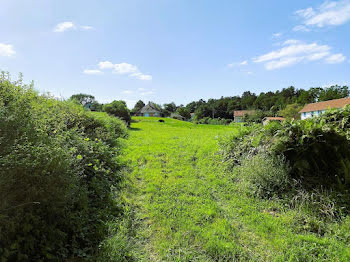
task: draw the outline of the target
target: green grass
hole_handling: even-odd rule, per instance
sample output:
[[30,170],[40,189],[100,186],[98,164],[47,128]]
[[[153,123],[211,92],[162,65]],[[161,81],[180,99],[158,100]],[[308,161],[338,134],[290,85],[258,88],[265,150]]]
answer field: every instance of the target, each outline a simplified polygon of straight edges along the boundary
[[246,195],[233,180],[233,173],[223,161],[220,155],[217,141],[219,137],[237,132],[240,125],[232,126],[196,125],[171,119],[165,119],[165,123],[158,122],[158,118],[147,118],[137,117],[132,124],[127,149],[124,157],[130,164],[130,168],[125,173],[127,180],[119,200],[124,203],[125,215],[124,221],[118,225],[117,233],[107,241],[113,260],[159,261],[350,261],[350,218],[346,219],[342,222],[325,222],[308,215],[304,209],[291,209],[283,206],[282,202],[263,200]]

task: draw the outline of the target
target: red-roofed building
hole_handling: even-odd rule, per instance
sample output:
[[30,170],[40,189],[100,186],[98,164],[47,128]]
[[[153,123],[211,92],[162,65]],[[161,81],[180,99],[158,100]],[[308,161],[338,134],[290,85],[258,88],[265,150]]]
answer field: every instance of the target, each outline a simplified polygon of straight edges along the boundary
[[301,113],[301,120],[305,119],[320,115],[326,111],[327,110],[335,108],[342,108],[350,104],[350,98],[348,97],[346,98],[336,99],[332,100],[314,103],[309,104],[305,105],[305,107],[298,113]]
[[266,125],[271,121],[284,122],[282,121],[286,120],[286,118],[280,117],[265,117],[263,120],[263,125]]
[[243,117],[246,115],[251,115],[255,113],[255,110],[237,110],[239,111],[234,111],[234,122],[243,122]]

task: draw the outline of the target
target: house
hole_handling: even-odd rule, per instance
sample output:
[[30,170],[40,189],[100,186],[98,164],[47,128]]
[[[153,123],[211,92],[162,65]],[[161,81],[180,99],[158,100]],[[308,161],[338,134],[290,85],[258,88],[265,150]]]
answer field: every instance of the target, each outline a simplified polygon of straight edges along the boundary
[[255,110],[237,110],[239,111],[234,111],[234,122],[243,122],[243,117],[246,115],[251,115],[255,113]]
[[180,115],[175,113],[171,113],[170,117],[174,119],[185,121],[185,117],[184,117]]
[[335,108],[342,108],[347,105],[350,104],[350,98],[348,97],[344,98],[331,100],[321,102],[313,103],[305,105],[303,109],[299,112],[301,115],[301,120],[302,120],[316,116],[318,116],[325,112],[327,110]]
[[159,110],[157,108],[153,103],[150,102],[146,105],[139,111],[134,115],[138,116],[153,117],[162,117],[164,116],[162,112]]
[[269,122],[273,121],[280,122],[284,122],[282,121],[286,120],[286,118],[280,117],[265,117],[263,120],[263,125],[267,125]]

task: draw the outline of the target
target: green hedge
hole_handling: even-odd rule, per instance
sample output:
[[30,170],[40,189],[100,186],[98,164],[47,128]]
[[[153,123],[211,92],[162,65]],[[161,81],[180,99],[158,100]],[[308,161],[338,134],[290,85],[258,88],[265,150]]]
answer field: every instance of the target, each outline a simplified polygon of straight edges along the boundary
[[107,234],[106,222],[120,214],[114,195],[122,178],[120,172],[122,165],[119,160],[122,142],[127,136],[127,129],[121,120],[106,116],[96,116],[71,102],[62,102],[46,96],[40,95],[30,86],[11,82],[3,75],[0,79],[0,243],[0,261],[39,261],[72,259],[76,258],[92,260],[98,249],[98,246]]
[[260,125],[244,128],[238,136],[234,136],[222,143],[223,148],[227,158],[238,165],[244,157],[255,155],[262,151],[267,152],[272,155],[280,155],[284,157],[291,168],[290,174],[292,178],[301,181],[304,186],[313,188],[316,185],[322,185],[326,187],[335,187],[339,189],[350,189],[350,133],[349,129],[350,123],[350,105],[346,108],[327,112],[321,117],[311,119],[302,121],[286,121],[282,124],[276,123],[272,123],[264,127]]

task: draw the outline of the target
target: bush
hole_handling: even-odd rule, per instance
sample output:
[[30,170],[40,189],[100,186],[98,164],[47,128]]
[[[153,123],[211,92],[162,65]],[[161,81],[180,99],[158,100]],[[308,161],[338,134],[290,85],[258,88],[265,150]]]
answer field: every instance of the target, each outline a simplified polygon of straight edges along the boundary
[[264,198],[270,198],[276,196],[281,196],[285,192],[289,190],[291,186],[291,181],[289,177],[289,167],[285,162],[285,158],[279,156],[275,157],[269,155],[265,153],[260,153],[250,158],[246,158],[239,167],[238,166],[235,170],[236,177],[238,181],[242,186],[243,190],[251,194],[252,195]]
[[328,112],[321,118],[313,119],[305,121],[287,121],[281,124],[276,123],[272,123],[264,127],[259,125],[245,128],[239,135],[230,138],[222,143],[223,150],[227,158],[231,159],[234,163],[239,164],[246,155],[256,154],[262,150],[266,150],[272,155],[283,156],[290,165],[291,169],[291,177],[302,182],[304,186],[312,188],[316,185],[323,185],[327,187],[336,187],[339,189],[350,189],[350,147],[349,132],[347,126],[350,126],[350,108]]
[[347,108],[329,111],[321,117],[303,121],[287,121],[281,124],[277,123],[271,123],[266,126],[259,125],[249,126],[244,126],[237,135],[232,135],[224,139],[220,143],[221,150],[226,160],[232,164],[240,182],[246,183],[244,187],[246,191],[263,198],[268,198],[276,196],[286,200],[286,204],[292,207],[301,207],[315,213],[321,218],[338,218],[349,212],[350,202],[350,105]]
[[131,120],[130,112],[126,105],[127,104],[123,101],[113,101],[112,103],[104,105],[103,107],[103,111],[104,111],[110,115],[117,117],[126,122],[129,127]]
[[197,124],[202,124],[219,125],[229,125],[232,121],[232,119],[216,118],[204,117],[206,118],[204,118],[197,120],[193,121]]
[[114,198],[114,192],[122,178],[119,172],[122,166],[118,159],[121,148],[121,139],[126,138],[127,131],[125,126],[119,119],[107,117],[101,118],[71,102],[61,102],[45,96],[38,95],[31,86],[22,85],[21,82],[13,83],[3,76],[0,80],[0,227],[0,260],[19,261],[59,260],[77,258],[91,260],[99,245],[106,235],[107,231],[106,222],[119,214]]

